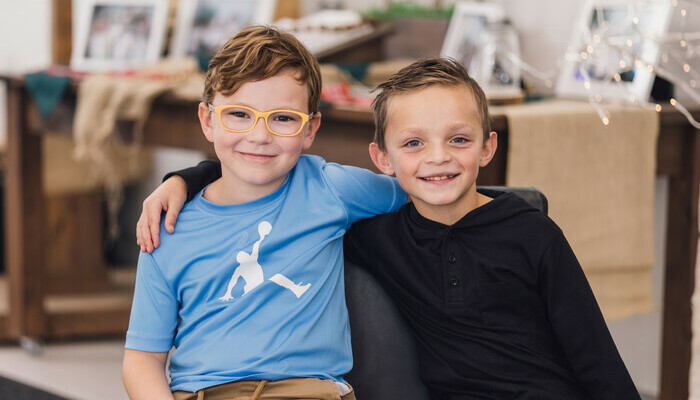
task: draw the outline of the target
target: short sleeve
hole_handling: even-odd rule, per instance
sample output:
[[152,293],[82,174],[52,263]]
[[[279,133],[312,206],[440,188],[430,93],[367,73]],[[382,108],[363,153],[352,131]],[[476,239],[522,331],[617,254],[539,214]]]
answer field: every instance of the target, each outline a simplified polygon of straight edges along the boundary
[[125,347],[129,349],[150,352],[168,352],[172,346],[178,319],[178,302],[151,254],[141,253],[138,262],[135,289]]
[[397,211],[406,201],[406,194],[400,186],[395,178],[385,175],[380,175],[366,169],[332,163],[327,163],[324,167],[324,176],[331,189],[346,209],[350,223],[377,215]]

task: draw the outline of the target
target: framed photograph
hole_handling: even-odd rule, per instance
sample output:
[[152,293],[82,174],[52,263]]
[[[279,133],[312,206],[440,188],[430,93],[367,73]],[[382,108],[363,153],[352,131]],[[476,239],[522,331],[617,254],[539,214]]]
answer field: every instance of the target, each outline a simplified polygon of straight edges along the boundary
[[672,7],[671,2],[614,0],[588,0],[583,9],[567,50],[565,62],[560,72],[556,87],[556,94],[561,97],[580,98],[595,98],[599,100],[621,100],[629,102],[647,101],[654,78],[653,66],[657,64],[660,51],[660,39],[667,33]]
[[180,0],[178,6],[177,17],[170,49],[171,56],[179,56],[190,55],[200,57],[210,57],[231,37],[247,26],[258,24],[268,24],[273,21],[277,0]]
[[463,64],[471,76],[479,82],[489,99],[510,98],[518,98],[522,96],[520,85],[520,68],[511,58],[511,52],[519,57],[519,45],[517,35],[511,26],[505,23],[505,12],[502,5],[491,3],[459,2],[456,6],[445,37],[441,51],[441,56],[448,56],[455,59]]
[[169,4],[169,0],[75,0],[73,4],[73,48],[71,58],[71,65],[74,69],[88,71],[121,70],[138,67],[157,61],[163,48]]

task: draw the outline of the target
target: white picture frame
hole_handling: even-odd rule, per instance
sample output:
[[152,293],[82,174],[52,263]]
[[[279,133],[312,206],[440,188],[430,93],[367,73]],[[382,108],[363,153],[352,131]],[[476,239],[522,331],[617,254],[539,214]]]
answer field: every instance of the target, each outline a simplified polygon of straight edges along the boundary
[[[492,26],[499,26],[503,29],[505,21],[505,11],[502,4],[474,2],[458,2],[449,24],[440,54],[443,57],[450,57],[462,63],[469,73],[480,85],[489,99],[521,98],[522,94],[520,87],[520,71],[518,65],[511,65],[507,83],[499,82],[493,82],[494,68],[498,63],[514,64],[507,56],[495,51],[494,46],[487,46],[483,42],[489,34],[487,30]],[[519,45],[515,36],[512,50],[519,54]]]
[[170,48],[170,55],[174,57],[191,56],[212,56],[225,41],[247,26],[258,24],[272,24],[278,0],[180,0],[178,7],[173,35]]
[[475,52],[474,47],[476,47],[480,38],[481,34],[484,30],[487,23],[493,23],[505,20],[505,12],[503,8],[500,4],[491,3],[459,2],[456,5],[447,30],[440,53],[441,57],[450,57],[460,62],[468,69]]
[[555,89],[556,96],[566,98],[585,98],[600,101],[647,102],[655,76],[653,66],[657,64],[660,52],[660,41],[668,29],[672,8],[671,2],[660,2],[617,0],[590,0],[584,5],[573,33]]
[[90,72],[124,70],[141,67],[156,62],[160,57],[164,43],[169,5],[169,0],[73,0],[73,46],[71,60],[71,67],[77,70]]

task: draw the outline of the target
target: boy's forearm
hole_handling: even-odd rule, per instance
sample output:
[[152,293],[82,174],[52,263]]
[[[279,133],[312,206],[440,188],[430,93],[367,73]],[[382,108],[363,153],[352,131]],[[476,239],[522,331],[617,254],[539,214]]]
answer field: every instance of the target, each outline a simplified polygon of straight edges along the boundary
[[131,400],[173,400],[174,398],[170,390],[165,371],[165,364],[167,357],[167,353],[149,353],[127,349],[125,353],[122,372],[122,376],[125,388]]
[[187,187],[187,201],[189,201],[200,191],[210,183],[221,177],[221,165],[218,161],[206,160],[201,162],[196,166],[168,173],[163,179],[163,182],[174,175],[181,176],[184,180]]

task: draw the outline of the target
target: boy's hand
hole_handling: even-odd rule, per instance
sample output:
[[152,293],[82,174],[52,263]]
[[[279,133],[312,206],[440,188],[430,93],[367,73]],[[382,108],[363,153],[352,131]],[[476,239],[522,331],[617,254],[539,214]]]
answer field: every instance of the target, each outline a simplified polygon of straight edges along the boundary
[[176,175],[171,177],[160,185],[151,195],[144,200],[142,212],[136,226],[136,231],[137,243],[140,247],[142,252],[146,251],[150,253],[160,245],[159,237],[160,221],[161,214],[163,210],[167,211],[165,218],[165,228],[169,233],[173,233],[177,217],[187,198],[187,189],[185,181],[180,177]]

